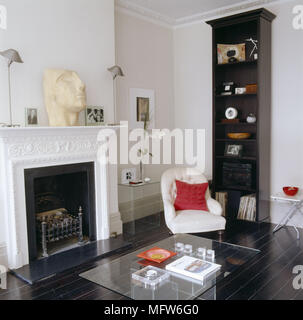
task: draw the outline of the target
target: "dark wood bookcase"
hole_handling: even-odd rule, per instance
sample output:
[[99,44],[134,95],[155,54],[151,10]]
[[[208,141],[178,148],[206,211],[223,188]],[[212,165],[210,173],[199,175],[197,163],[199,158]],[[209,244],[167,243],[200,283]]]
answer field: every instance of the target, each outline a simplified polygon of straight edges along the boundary
[[[206,22],[213,27],[213,178],[212,191],[214,196],[216,192],[224,191],[228,192],[228,201],[227,218],[233,219],[237,217],[241,197],[250,194],[256,194],[257,205],[256,220],[262,221],[269,217],[270,169],[271,115],[271,24],[276,15],[265,9],[260,9]],[[230,163],[251,164],[252,182],[250,187],[238,185],[226,186],[223,182],[223,164]],[[217,44],[240,44],[246,42],[246,61],[223,64],[218,64],[217,49]],[[250,94],[223,96],[216,90],[224,82],[235,82],[237,87],[244,87],[249,84],[258,84],[257,94]],[[225,112],[228,107],[234,107],[238,110],[240,123],[222,123],[221,119],[225,119]],[[225,156],[225,149],[227,144],[243,145],[243,153],[241,157],[237,158]],[[251,38],[258,41],[258,58],[250,57],[251,48],[246,40]],[[251,138],[240,140],[229,139],[227,133],[251,133]],[[258,121],[254,124],[248,124],[246,118],[251,113],[255,114]]]

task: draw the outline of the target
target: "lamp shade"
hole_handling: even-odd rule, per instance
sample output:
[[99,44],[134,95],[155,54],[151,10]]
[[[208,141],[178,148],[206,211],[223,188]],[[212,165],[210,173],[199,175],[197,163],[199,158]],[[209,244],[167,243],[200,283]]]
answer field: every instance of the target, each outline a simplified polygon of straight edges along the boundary
[[13,63],[13,62],[22,63],[24,63],[23,62],[18,52],[19,51],[17,51],[13,49],[10,49],[2,52],[0,52],[0,55],[7,59],[9,65]]
[[116,65],[112,67],[107,70],[110,71],[112,73],[113,77],[113,79],[117,79],[115,78],[119,76],[124,77],[124,74],[121,68],[122,67],[120,67]]

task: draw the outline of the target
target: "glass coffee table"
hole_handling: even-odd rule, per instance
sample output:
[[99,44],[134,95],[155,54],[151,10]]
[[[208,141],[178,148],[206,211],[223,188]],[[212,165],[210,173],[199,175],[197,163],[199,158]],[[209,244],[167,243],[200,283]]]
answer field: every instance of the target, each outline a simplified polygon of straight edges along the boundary
[[[216,283],[231,275],[261,251],[252,249],[185,234],[178,234],[126,255],[81,274],[80,276],[99,285],[124,296],[136,300],[194,300],[207,291],[207,299],[216,300]],[[153,247],[157,247],[176,252],[176,243],[190,244],[194,250],[192,254],[179,253],[175,256],[160,264],[154,262],[150,264],[165,271],[165,266],[185,255],[191,255],[198,258],[196,251],[200,248],[204,248],[215,251],[215,258],[214,262],[221,265],[221,269],[205,278],[203,282],[169,272],[169,278],[161,282],[155,286],[151,286],[132,278],[132,274],[144,268],[148,265],[147,261],[137,257],[137,255]]]

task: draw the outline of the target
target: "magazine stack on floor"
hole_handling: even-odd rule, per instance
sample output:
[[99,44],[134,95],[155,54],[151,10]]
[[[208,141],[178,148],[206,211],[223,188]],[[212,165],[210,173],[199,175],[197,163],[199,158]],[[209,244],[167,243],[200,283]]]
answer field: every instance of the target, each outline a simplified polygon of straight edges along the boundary
[[254,194],[250,194],[252,195],[249,195],[241,197],[239,209],[238,214],[238,219],[242,220],[255,221],[256,219],[256,195]]
[[221,204],[223,211],[222,215],[225,217],[226,215],[227,207],[228,197],[228,193],[226,192],[216,192],[216,200]]

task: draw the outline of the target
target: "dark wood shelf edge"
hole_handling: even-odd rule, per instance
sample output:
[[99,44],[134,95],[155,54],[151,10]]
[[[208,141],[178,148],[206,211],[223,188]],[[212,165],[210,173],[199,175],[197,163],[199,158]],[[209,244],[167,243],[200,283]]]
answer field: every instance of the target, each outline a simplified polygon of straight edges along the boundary
[[221,159],[236,160],[252,161],[257,161],[257,158],[255,157],[238,157],[222,156],[216,156],[217,159]]
[[225,138],[227,139],[216,139],[217,142],[236,142],[234,143],[239,142],[256,142],[256,139],[229,139]]
[[240,94],[224,95],[215,95],[216,98],[220,98],[233,97],[248,97],[255,96],[255,97],[259,94],[255,93],[250,93],[252,94]]
[[216,191],[214,192],[231,191],[237,191],[250,192],[255,193],[258,191],[255,189],[243,187],[232,187],[220,186],[216,186],[214,190]]
[[247,65],[253,65],[257,64],[258,60],[252,60],[250,61],[244,61],[232,63],[220,64],[216,64],[217,69],[218,68],[222,68],[230,66]]
[[248,126],[257,126],[257,123],[249,123],[245,122],[233,123],[227,123],[217,122],[216,125],[220,126],[224,126],[228,125],[233,126],[243,125]]

